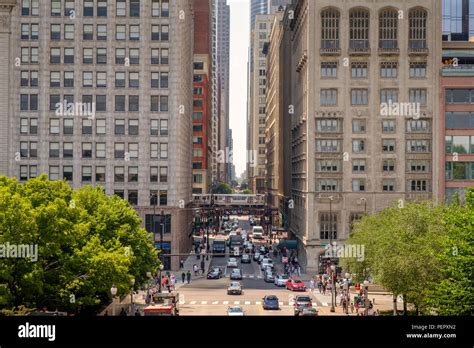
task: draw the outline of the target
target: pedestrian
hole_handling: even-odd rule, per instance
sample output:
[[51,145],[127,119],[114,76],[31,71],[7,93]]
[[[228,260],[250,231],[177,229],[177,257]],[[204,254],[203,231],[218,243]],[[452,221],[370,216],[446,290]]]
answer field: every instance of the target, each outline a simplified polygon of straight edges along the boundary
[[183,271],[181,275],[182,279],[182,283],[185,283],[186,275],[187,274]]
[[321,279],[322,278],[318,279],[317,284],[320,295],[322,292],[322,283]]
[[322,291],[323,295],[326,295],[326,291],[327,283],[325,280],[322,285]]
[[311,278],[310,283],[310,289],[312,293],[314,290],[315,285],[314,280],[315,279]]
[[120,314],[118,315],[123,316],[127,316],[127,314],[124,308],[122,308]]
[[196,264],[194,264],[193,266],[193,270],[196,277],[197,276],[198,268]]
[[137,307],[135,314],[135,316],[141,316],[141,314],[138,308]]
[[300,277],[301,275],[301,269],[299,264],[298,264],[296,269],[297,271],[298,276]]
[[182,258],[180,261],[180,270],[184,268],[184,261]]
[[172,274],[170,280],[170,282],[172,290],[175,290],[176,278],[174,274]]
[[351,314],[355,313],[354,312],[354,304],[351,300],[350,308],[351,310]]
[[186,275],[187,279],[187,280],[188,285],[191,281],[191,273],[188,269],[188,271]]
[[203,259],[201,262],[201,266],[202,274],[204,274],[205,270],[205,263]]

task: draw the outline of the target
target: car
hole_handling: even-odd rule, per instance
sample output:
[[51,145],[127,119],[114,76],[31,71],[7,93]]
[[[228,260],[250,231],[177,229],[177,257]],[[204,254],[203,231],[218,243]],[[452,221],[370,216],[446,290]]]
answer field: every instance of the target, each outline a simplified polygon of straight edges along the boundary
[[232,280],[240,280],[244,277],[242,277],[242,273],[240,269],[236,268],[237,269],[233,269],[231,273],[230,278]]
[[229,268],[234,268],[238,267],[238,262],[236,258],[232,257],[228,259],[227,266]]
[[262,305],[265,310],[271,309],[275,309],[278,310],[279,308],[279,300],[277,296],[273,295],[267,295],[262,299],[263,301]]
[[260,265],[263,260],[264,258],[265,260],[265,255],[261,254],[260,253],[259,258],[257,261]]
[[245,245],[245,250],[246,252],[250,252],[254,249],[254,245],[252,243],[248,242],[247,243],[246,247]]
[[264,281],[268,283],[273,283],[275,279],[275,277],[272,271],[268,269],[265,272],[264,277]]
[[311,298],[308,296],[303,296],[299,295],[301,296],[296,296],[296,298],[294,300],[294,304],[295,310],[298,308],[311,308],[313,307]]
[[230,295],[242,295],[242,288],[240,282],[234,281],[232,282],[231,282],[227,289],[227,294]]
[[217,267],[214,267],[210,269],[207,275],[207,279],[220,279],[223,275],[222,271],[221,269]]
[[313,308],[301,307],[302,308],[295,309],[295,316],[318,316],[319,314],[317,310],[318,309]]
[[243,256],[242,254],[241,263],[251,263],[251,259],[249,255],[245,254]]
[[287,281],[286,285],[286,289],[293,291],[306,291],[306,287],[305,285],[300,279],[296,278],[291,278]]
[[273,264],[272,260],[268,258],[264,258],[261,262],[261,269],[262,271],[265,270],[266,267],[269,266],[272,268],[273,268]]
[[260,246],[259,249],[260,253],[265,254],[267,254],[269,252],[268,247],[264,246]]
[[259,252],[255,252],[254,257],[253,255],[253,260],[256,261],[258,261],[260,257],[260,253]]
[[228,308],[227,313],[228,316],[244,316],[245,314],[242,307],[238,306],[233,306]]
[[274,285],[281,287],[285,287],[287,282],[289,279],[288,275],[280,274],[275,277]]

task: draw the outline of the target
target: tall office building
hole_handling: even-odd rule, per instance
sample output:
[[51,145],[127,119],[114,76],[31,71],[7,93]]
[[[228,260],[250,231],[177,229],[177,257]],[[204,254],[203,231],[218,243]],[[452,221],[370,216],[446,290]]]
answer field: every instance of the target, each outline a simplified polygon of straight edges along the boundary
[[211,16],[211,3],[207,0],[194,0],[194,70],[193,95],[194,95],[193,106],[193,194],[203,194],[208,193],[211,185],[211,161],[213,156],[212,147],[212,54],[212,42],[211,29],[212,25]]
[[[192,211],[185,208],[192,201],[191,164],[192,135],[193,19],[193,0],[163,0],[141,1],[137,0],[97,1],[53,0],[49,1],[31,0],[11,1],[1,0],[0,5],[0,73],[3,91],[0,97],[0,127],[5,136],[1,140],[1,172],[24,181],[46,172],[51,180],[65,179],[75,188],[85,185],[102,186],[107,194],[115,194],[126,199],[136,208],[148,230],[155,232],[156,246],[167,254],[189,252]],[[164,257],[165,267],[176,269],[179,265],[179,258]],[[161,230],[164,236],[163,244],[159,243]],[[15,5],[10,16],[7,12]],[[153,220],[154,210],[158,215]]]
[[283,102],[291,107],[291,163],[291,198],[294,205],[291,210],[290,232],[298,241],[299,260],[309,272],[325,266],[324,246],[331,242],[343,243],[350,235],[352,222],[366,213],[371,213],[395,204],[402,205],[411,200],[437,200],[440,161],[439,154],[439,80],[441,49],[441,2],[434,0],[420,0],[415,3],[399,0],[389,2],[377,1],[319,0],[299,0],[295,2],[294,19],[290,24],[291,38],[287,68],[291,70],[289,84],[291,91],[290,100]]
[[443,66],[441,72],[440,114],[439,143],[440,167],[439,188],[438,195],[439,199],[449,201],[456,192],[462,200],[464,198],[466,189],[474,187],[474,37],[474,1],[443,0]]

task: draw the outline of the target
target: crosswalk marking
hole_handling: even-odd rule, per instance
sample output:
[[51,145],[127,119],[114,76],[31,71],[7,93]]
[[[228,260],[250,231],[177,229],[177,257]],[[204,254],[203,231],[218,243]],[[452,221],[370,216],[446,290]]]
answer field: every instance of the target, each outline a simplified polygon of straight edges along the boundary
[[219,301],[216,301],[212,302],[213,305],[215,305],[219,303]]
[[328,303],[324,302],[322,302],[323,307],[324,306],[328,306]]
[[234,301],[234,305],[239,305],[240,303],[240,301]]
[[284,306],[284,302],[280,301],[279,304],[280,306]]
[[250,275],[249,278],[254,278],[254,275]]
[[229,301],[223,301],[224,306],[225,305],[229,304]]
[[185,301],[183,300],[178,303],[180,304],[185,304]]
[[201,304],[204,305],[208,303],[208,301],[201,301]]
[[258,301],[254,304],[258,305],[261,305],[261,302]]
[[197,301],[191,301],[190,303],[191,305],[196,304]]
[[[213,302],[205,301],[193,301],[187,302],[182,300],[178,303],[185,306],[185,304],[194,305],[198,304],[205,305],[211,304],[214,305],[219,305],[221,302],[219,301],[211,301]],[[260,305],[263,303],[260,301],[234,301],[234,305],[238,305],[242,302],[246,305],[250,305],[254,304],[256,305]],[[282,306],[294,306],[294,301],[288,301],[290,302],[283,301],[279,301],[279,305]],[[329,304],[325,302],[321,302],[321,306],[325,307],[329,306]],[[223,305],[228,305],[230,301],[222,301],[222,306]],[[319,306],[315,303],[312,307],[317,307]]]

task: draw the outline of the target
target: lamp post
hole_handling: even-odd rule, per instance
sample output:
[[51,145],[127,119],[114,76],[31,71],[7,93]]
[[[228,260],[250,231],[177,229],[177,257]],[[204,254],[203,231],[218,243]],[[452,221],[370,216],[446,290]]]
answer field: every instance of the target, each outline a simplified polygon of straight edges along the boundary
[[133,299],[133,295],[135,280],[133,277],[130,281],[131,287],[131,291],[130,296],[131,294],[131,300],[130,315],[131,315],[135,314],[133,312],[133,304],[134,306]]
[[161,263],[159,267],[159,292],[161,295],[162,291],[162,271],[164,267],[162,263]]
[[363,285],[364,283],[365,297],[365,314],[367,317],[368,313],[369,302],[368,297],[368,288],[369,282],[368,280],[364,280]]
[[333,229],[332,209],[332,203],[334,198],[335,197],[331,196],[329,198],[329,209],[330,215],[329,214],[330,227],[329,234],[330,244],[332,248]]
[[112,305],[112,315],[115,316],[115,302],[118,288],[114,285],[113,284],[110,290],[112,295],[113,300]]
[[332,283],[331,290],[331,307],[330,312],[335,312],[335,295],[334,297],[335,284],[334,279],[335,265],[331,265],[330,267],[331,271],[331,279]]

